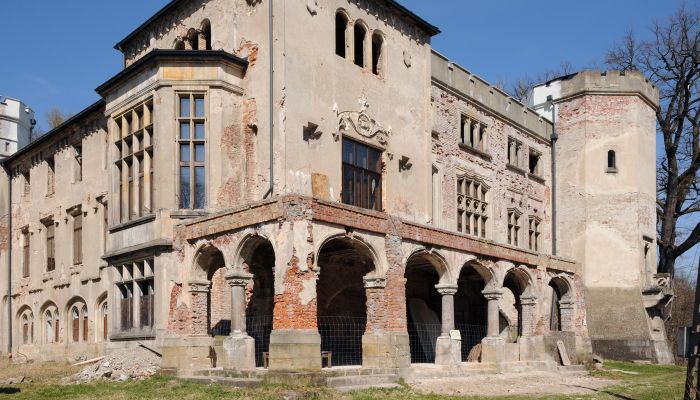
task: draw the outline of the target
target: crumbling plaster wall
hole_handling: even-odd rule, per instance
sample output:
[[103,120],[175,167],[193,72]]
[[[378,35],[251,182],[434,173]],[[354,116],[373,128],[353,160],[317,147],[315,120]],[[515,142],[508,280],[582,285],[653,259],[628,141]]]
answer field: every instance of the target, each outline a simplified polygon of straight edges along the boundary
[[[519,247],[527,249],[528,216],[532,215],[541,219],[541,251],[551,253],[551,167],[550,144],[537,136],[529,133],[498,117],[482,105],[458,96],[437,85],[433,85],[431,92],[433,110],[433,130],[432,151],[434,162],[442,179],[441,196],[442,217],[440,227],[452,230],[457,230],[457,176],[466,173],[483,179],[490,188],[487,198],[489,202],[489,219],[487,223],[487,238],[502,244],[507,244],[507,214],[509,208],[516,208],[523,213],[520,219]],[[479,120],[487,125],[487,147],[488,158],[460,147],[460,127],[462,115],[477,115]],[[507,146],[509,136],[523,143],[524,158],[520,166],[521,170],[516,170],[507,166]],[[530,147],[541,154],[540,164],[542,180],[530,177],[524,172],[527,168],[527,154]]]

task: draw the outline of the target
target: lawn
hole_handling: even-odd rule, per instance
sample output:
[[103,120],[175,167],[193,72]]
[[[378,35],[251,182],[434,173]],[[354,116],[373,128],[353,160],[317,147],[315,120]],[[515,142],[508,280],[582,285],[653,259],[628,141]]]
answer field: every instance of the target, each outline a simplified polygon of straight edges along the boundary
[[[96,382],[78,385],[60,385],[60,378],[75,370],[64,365],[49,363],[31,365],[9,365],[5,363],[0,365],[0,382],[4,382],[8,377],[23,375],[32,382],[15,385],[0,385],[0,399],[137,399],[141,400],[154,399],[229,399],[274,400],[317,399],[367,400],[379,399],[396,400],[479,399],[475,397],[449,397],[417,393],[407,387],[390,390],[369,390],[351,393],[339,393],[327,388],[267,386],[245,389],[238,389],[215,384],[207,385],[158,376],[144,380],[120,383],[110,382]],[[679,367],[644,365],[607,361],[604,370],[592,372],[594,375],[619,381],[618,385],[605,388],[594,394],[571,397],[564,396],[526,397],[492,397],[488,399],[527,399],[538,398],[554,400],[571,398],[578,399],[624,399],[645,400],[682,399],[685,369]]]

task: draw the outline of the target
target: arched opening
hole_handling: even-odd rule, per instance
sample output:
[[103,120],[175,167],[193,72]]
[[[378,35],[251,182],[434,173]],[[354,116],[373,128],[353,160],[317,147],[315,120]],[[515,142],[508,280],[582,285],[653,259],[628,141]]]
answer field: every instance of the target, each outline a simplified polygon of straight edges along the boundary
[[230,288],[225,279],[225,261],[223,255],[220,250],[213,246],[207,246],[200,250],[195,259],[197,271],[196,275],[205,280],[209,287],[206,304],[207,335],[215,336],[228,336],[230,332],[231,301]]
[[565,324],[566,316],[562,311],[562,303],[568,300],[569,296],[569,286],[565,279],[558,277],[552,278],[548,286],[547,294],[551,297],[550,306],[550,316],[549,321],[550,331],[554,332],[567,330],[566,322]]
[[[99,336],[101,340],[107,342],[109,333],[108,314],[108,304],[106,300],[100,303],[99,309],[98,324]],[[97,337],[97,335],[95,340],[99,340]]]
[[478,354],[470,354],[474,348],[478,353],[478,346],[487,334],[487,302],[482,292],[490,279],[490,275],[484,267],[476,264],[467,264],[461,270],[458,279],[458,290],[455,296],[455,327],[460,331],[462,347],[461,351],[462,361],[476,361],[480,358]]
[[333,366],[362,365],[362,337],[365,331],[367,322],[366,295],[364,283],[364,277],[375,269],[372,255],[364,244],[349,238],[336,238],[325,243],[319,252],[318,263],[321,272],[317,282],[317,320],[322,352],[330,352]]
[[179,38],[175,40],[173,45],[173,49],[178,50],[185,50],[185,45],[184,41],[180,38]]
[[77,297],[69,302],[66,310],[69,320],[68,328],[70,331],[68,336],[71,343],[86,342],[88,337],[88,313],[86,304],[81,298]]
[[501,311],[501,327],[502,336],[505,332],[506,341],[514,343],[517,342],[518,338],[522,336],[524,331],[523,318],[523,310],[522,298],[529,286],[529,280],[525,272],[517,269],[511,269],[506,275],[503,284],[503,299],[500,303]]
[[346,57],[347,39],[347,29],[349,21],[346,15],[343,12],[339,11],[336,13],[335,30],[335,40],[336,54],[344,59]]
[[367,30],[361,23],[357,22],[354,25],[354,63],[360,67],[364,67],[365,63],[364,57],[365,53],[365,43],[367,32]]
[[616,168],[616,152],[613,150],[609,150],[607,153],[607,166],[608,170],[615,170]]
[[80,341],[80,313],[77,306],[73,306],[71,309],[71,325],[72,340],[75,344]]
[[82,339],[85,343],[89,341],[89,320],[87,307],[84,304],[81,310],[82,322]]
[[269,241],[255,236],[246,245],[242,254],[244,266],[253,276],[252,285],[246,288],[246,328],[248,335],[254,339],[255,345],[255,357],[256,367],[264,366],[263,354],[269,352],[269,345],[273,322],[274,294],[274,278],[275,256],[274,248]]
[[21,310],[19,314],[20,327],[21,333],[21,344],[25,345],[29,345],[34,343],[34,318],[33,313],[29,307],[25,306]]
[[372,70],[373,74],[378,75],[383,75],[384,63],[384,48],[383,50],[384,42],[383,38],[380,33],[376,32],[372,36]]
[[433,363],[435,359],[435,348],[437,340],[441,333],[442,325],[442,299],[435,286],[439,283],[440,277],[434,265],[434,261],[427,255],[419,254],[411,257],[407,262],[405,274],[406,282],[406,298],[407,326],[412,363]]
[[201,24],[198,39],[199,41],[198,48],[202,50],[212,50],[211,22],[206,18]]
[[43,340],[45,344],[54,343],[58,343],[60,338],[60,329],[61,327],[58,309],[55,304],[49,302],[42,307]]

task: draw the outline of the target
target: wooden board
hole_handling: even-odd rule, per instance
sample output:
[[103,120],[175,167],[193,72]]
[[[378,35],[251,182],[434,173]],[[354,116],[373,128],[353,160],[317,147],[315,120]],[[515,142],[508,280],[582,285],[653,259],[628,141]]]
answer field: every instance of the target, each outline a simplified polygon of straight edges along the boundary
[[561,360],[563,366],[570,366],[571,362],[564,344],[563,341],[559,340],[556,342],[559,353]]

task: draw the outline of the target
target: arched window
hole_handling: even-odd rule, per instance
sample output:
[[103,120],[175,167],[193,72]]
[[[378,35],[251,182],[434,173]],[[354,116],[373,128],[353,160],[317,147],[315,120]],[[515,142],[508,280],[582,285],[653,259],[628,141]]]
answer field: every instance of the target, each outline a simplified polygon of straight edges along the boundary
[[82,319],[82,341],[87,342],[88,340],[89,329],[88,326],[88,315],[87,308],[84,304],[83,307],[81,311]]
[[372,70],[373,74],[378,75],[383,75],[384,64],[383,55],[384,51],[383,47],[384,43],[383,38],[380,33],[376,32],[372,35]]
[[108,336],[108,306],[107,302],[105,302],[101,305],[100,310],[102,329],[102,339],[107,342]]
[[615,172],[617,168],[616,167],[616,152],[613,150],[609,150],[607,154],[607,168],[608,172]]
[[21,320],[21,325],[22,337],[21,343],[24,345],[34,344],[34,319],[32,311],[28,309],[22,313]]
[[77,306],[73,306],[71,310],[71,319],[72,325],[71,323],[72,341],[75,342],[80,342],[80,314]]
[[45,335],[46,343],[53,343],[55,338],[54,329],[53,319],[53,315],[51,311],[47,310],[44,317],[45,321]]
[[54,322],[54,342],[58,343],[59,342],[60,334],[60,322],[58,310],[56,309],[54,312],[53,318]]
[[561,311],[560,304],[561,296],[558,289],[556,285],[550,283],[550,287],[552,288],[552,296],[550,318],[550,331],[562,331],[561,322]]
[[201,24],[199,35],[199,43],[198,48],[201,50],[212,50],[211,31],[211,24],[209,20],[205,19]]
[[347,27],[349,22],[348,18],[340,11],[336,13],[336,29],[335,33],[336,43],[336,54],[341,57],[346,58],[346,53]]
[[184,50],[185,48],[185,44],[183,40],[179,38],[175,40],[173,47],[176,50]]
[[199,33],[194,28],[190,28],[187,35],[187,44],[189,44],[189,49],[186,44],[186,49],[197,50],[199,50]]
[[365,42],[366,38],[367,30],[363,25],[359,23],[355,23],[354,28],[354,63],[359,66],[364,67]]

